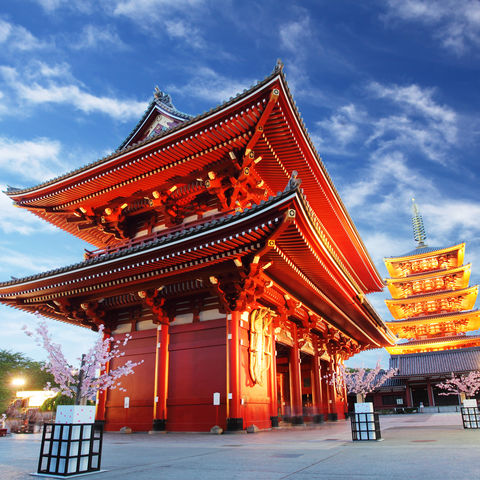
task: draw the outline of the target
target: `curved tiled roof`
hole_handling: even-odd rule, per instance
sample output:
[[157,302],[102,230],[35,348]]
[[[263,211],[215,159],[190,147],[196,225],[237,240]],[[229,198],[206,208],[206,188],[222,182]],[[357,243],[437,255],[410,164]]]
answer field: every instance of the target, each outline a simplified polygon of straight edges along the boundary
[[[176,131],[184,128],[189,125],[209,116],[229,106],[254,91],[259,87],[267,83],[278,74],[283,75],[282,69],[277,65],[273,72],[264,79],[258,82],[242,92],[231,98],[227,101],[203,113],[193,117],[186,121],[170,129],[136,143],[134,143],[122,149],[118,149],[111,154],[47,181],[32,187],[22,188],[17,188],[7,185],[7,189],[4,193],[8,195],[21,194],[33,191],[46,186],[51,185],[102,164],[139,147],[155,141],[164,136]],[[306,130],[302,121],[301,123],[303,128]]]
[[275,197],[271,197],[267,200],[263,200],[258,204],[254,204],[249,208],[243,211],[228,215],[172,233],[157,237],[152,240],[137,244],[129,248],[124,248],[114,252],[93,257],[82,262],[59,268],[23,278],[18,278],[5,282],[0,282],[0,287],[4,287],[28,282],[78,269],[84,267],[104,262],[111,259],[118,258],[134,253],[152,248],[199,233],[206,232],[211,229],[219,226],[224,225],[250,215],[258,211],[263,209],[269,205],[282,200],[293,192],[298,188],[300,183],[290,181],[283,192],[279,192]]
[[387,257],[386,258],[390,259],[401,258],[405,257],[421,255],[434,252],[443,250],[449,248],[449,247],[442,246],[444,247],[434,247],[425,246],[421,247],[418,247],[415,249],[404,254],[400,255],[393,256]]
[[466,372],[474,370],[480,370],[480,347],[472,347],[436,352],[429,352],[413,354],[397,355],[392,355],[390,359],[390,368],[395,368],[399,371],[394,378],[412,376],[416,375],[421,376],[436,374],[445,374],[462,372]]

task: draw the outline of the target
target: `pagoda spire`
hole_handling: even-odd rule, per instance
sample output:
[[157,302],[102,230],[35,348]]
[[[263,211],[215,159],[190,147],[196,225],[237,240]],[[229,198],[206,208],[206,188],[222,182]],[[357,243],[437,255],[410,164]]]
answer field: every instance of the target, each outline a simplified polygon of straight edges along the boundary
[[417,205],[414,198],[412,198],[412,222],[414,238],[415,241],[418,242],[417,248],[421,248],[427,245],[423,242],[427,239],[424,226],[423,219],[420,213]]

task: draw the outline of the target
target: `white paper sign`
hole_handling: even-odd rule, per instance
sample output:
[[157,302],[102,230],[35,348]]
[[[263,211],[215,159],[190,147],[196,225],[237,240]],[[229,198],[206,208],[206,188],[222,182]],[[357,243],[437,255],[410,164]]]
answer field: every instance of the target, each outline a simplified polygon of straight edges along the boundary
[[124,397],[124,408],[129,408],[129,397]]
[[220,393],[218,392],[214,392],[213,395],[213,405],[220,405]]

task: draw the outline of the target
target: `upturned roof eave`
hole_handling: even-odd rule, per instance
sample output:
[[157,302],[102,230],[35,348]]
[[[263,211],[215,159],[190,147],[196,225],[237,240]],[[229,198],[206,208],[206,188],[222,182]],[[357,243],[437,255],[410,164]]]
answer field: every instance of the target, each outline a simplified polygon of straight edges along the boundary
[[448,252],[465,248],[465,242],[449,247],[429,247],[429,251],[424,253],[415,253],[415,250],[399,256],[389,257],[384,257],[384,262],[397,263],[404,261],[411,261],[432,256],[432,254],[437,255],[442,252]]
[[[196,116],[192,117],[191,119],[155,136],[133,144],[121,150],[116,150],[111,154],[79,168],[43,183],[30,187],[22,189],[11,187],[3,193],[14,199],[16,196],[30,194],[51,186],[62,183],[67,180],[72,180],[79,175],[83,173],[103,166],[115,160],[119,160],[135,151],[151,144],[155,144],[167,138],[184,130],[186,130],[200,122],[209,120],[213,116],[224,110],[228,109],[255,93],[268,84],[277,77],[282,77],[281,71],[275,69],[269,76],[255,85],[216,107]],[[60,184],[57,188],[61,188]]]
[[342,227],[345,231],[351,242],[358,258],[357,262],[363,263],[364,275],[370,276],[368,292],[381,291],[383,287],[383,281],[355,226],[311,140],[290,92],[287,82],[281,69],[276,69],[273,73],[253,87],[225,103],[201,115],[197,116],[158,136],[133,145],[100,160],[50,181],[29,189],[10,191],[6,193],[13,199],[20,199],[26,195],[30,197],[34,194],[42,193],[41,190],[51,188],[56,185],[57,189],[65,186],[88,172],[97,173],[112,162],[121,162],[123,157],[130,155],[137,150],[165,141],[170,137],[195,126],[199,128],[201,122],[211,121],[212,117],[234,107],[249,97],[258,93],[273,82],[278,80],[287,94],[286,99],[293,114],[297,127],[302,134],[306,144],[321,176],[325,178],[331,192],[330,196],[333,201],[335,215],[341,218]]

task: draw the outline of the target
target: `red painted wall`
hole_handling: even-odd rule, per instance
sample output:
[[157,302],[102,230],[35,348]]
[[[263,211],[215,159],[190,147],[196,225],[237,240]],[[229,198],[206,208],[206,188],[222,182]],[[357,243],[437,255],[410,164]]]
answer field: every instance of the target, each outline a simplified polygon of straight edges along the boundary
[[[126,393],[118,389],[108,391],[106,406],[106,423],[105,430],[110,431],[117,431],[124,426],[129,426],[135,431],[151,431],[153,416],[154,385],[153,380],[155,365],[155,355],[156,329],[131,333],[132,337],[125,347],[121,347],[126,355],[111,362],[111,369],[115,369],[127,361],[138,362],[143,359],[144,363],[136,367],[134,373],[122,378],[122,387],[128,391]],[[130,399],[130,405],[129,409],[124,409],[124,399],[127,395]],[[125,334],[114,336],[115,340],[124,340]]]
[[[222,428],[226,428],[225,421],[226,415],[225,404],[226,382],[226,319],[220,319],[211,321],[175,326],[174,322],[170,327],[170,354],[169,389],[167,405],[167,431],[209,431],[211,427],[218,423]],[[217,407],[213,406],[213,392],[220,392],[221,404],[218,408],[218,420],[217,417]]]

